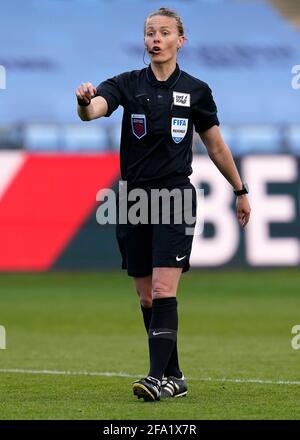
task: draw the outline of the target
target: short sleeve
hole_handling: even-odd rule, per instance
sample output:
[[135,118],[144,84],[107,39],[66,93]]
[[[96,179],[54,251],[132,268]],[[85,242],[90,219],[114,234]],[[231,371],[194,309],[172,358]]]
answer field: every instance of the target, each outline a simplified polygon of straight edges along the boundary
[[195,128],[196,132],[200,133],[210,128],[215,125],[220,125],[217,115],[217,107],[214,101],[210,87],[206,83],[199,96],[198,100],[193,107],[192,111],[193,117],[193,121]]
[[108,117],[116,110],[121,103],[122,97],[122,86],[121,75],[115,76],[100,83],[97,87],[97,92],[95,97],[102,96],[107,102],[108,106],[108,110],[105,116]]

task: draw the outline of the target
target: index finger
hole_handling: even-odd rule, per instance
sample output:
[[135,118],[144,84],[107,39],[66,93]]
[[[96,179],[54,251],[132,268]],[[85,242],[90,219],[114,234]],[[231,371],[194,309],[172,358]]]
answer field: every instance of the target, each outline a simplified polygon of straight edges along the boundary
[[95,94],[95,89],[91,84],[88,86],[88,90],[92,98]]

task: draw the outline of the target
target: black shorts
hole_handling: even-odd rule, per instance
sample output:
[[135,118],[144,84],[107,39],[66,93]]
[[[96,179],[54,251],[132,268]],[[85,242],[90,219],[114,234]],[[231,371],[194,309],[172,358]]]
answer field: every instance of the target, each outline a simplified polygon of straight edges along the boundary
[[[174,218],[174,205],[170,203],[170,221],[166,225],[162,219],[162,208],[159,209],[159,219],[158,224],[151,223],[151,207],[150,202],[151,198],[149,195],[149,213],[148,224],[133,224],[129,223],[125,224],[121,224],[117,221],[116,235],[122,258],[122,269],[127,269],[128,275],[135,277],[144,277],[152,274],[153,267],[175,267],[182,268],[182,272],[188,271],[190,267],[189,260],[192,248],[193,234],[195,223],[189,218],[187,223],[185,213],[188,211],[195,219],[197,203],[196,190],[192,184],[189,182],[182,185],[177,185],[173,188],[168,187],[167,190],[178,189],[182,195],[182,202],[180,208],[176,207],[176,213],[181,208],[182,221],[178,224],[178,217]],[[183,203],[184,189],[189,189],[189,208]],[[133,205],[128,202],[128,210]],[[145,188],[148,195],[150,190]],[[119,201],[116,208],[119,209]]]

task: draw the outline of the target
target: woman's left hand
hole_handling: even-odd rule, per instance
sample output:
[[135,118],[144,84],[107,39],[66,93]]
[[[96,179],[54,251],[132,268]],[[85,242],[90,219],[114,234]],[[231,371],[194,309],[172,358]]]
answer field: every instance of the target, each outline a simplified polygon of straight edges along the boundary
[[238,223],[243,227],[245,227],[249,220],[251,210],[250,205],[248,199],[246,195],[240,195],[242,196],[237,196],[236,204]]

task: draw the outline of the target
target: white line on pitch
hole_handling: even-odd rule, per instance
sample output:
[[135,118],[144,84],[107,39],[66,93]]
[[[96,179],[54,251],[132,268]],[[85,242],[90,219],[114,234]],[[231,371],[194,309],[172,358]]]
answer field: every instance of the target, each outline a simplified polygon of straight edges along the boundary
[[[136,378],[141,377],[144,375],[134,374],[136,375],[120,372],[106,372],[72,371],[46,370],[17,369],[0,369],[0,373],[8,373],[31,374],[60,375],[81,376],[89,376],[112,377],[119,377]],[[223,378],[201,377],[197,378],[193,377],[187,377],[188,380],[216,382],[246,383],[263,384],[286,385],[300,385],[300,381],[290,380],[265,380],[261,379]]]

